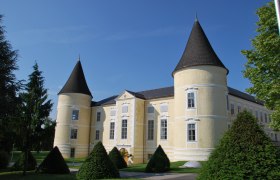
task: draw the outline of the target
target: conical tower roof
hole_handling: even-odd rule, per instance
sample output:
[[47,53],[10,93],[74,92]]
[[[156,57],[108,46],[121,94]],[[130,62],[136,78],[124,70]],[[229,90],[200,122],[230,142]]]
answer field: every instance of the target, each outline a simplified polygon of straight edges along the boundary
[[173,72],[173,76],[175,72],[188,67],[203,65],[208,65],[221,67],[227,70],[228,74],[228,70],[221,61],[216,54],[211,45],[200,24],[198,20],[196,19],[194,24],[190,35],[186,46],[182,56],[174,71]]
[[77,93],[84,94],[88,95],[92,97],[91,93],[87,85],[80,60],[79,59],[73,70],[69,78],[64,86],[58,94],[67,93]]

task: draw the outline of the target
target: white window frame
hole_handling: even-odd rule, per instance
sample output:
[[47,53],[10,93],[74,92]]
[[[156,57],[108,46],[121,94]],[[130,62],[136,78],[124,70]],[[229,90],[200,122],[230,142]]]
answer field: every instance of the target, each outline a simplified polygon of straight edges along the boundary
[[[192,110],[197,109],[197,90],[193,89],[187,89],[186,92],[186,109],[188,110]],[[188,104],[189,104],[188,101],[189,101],[188,94],[189,94],[192,93],[194,94],[194,98],[193,96],[194,100],[194,107],[189,107]]]
[[[197,143],[198,141],[198,126],[197,128],[198,124],[194,119],[191,119],[187,121],[186,126],[186,137],[187,143]],[[195,126],[195,130],[194,128],[195,132],[195,140],[189,140],[189,124],[194,124]]]
[[[168,138],[168,120],[165,116],[165,118],[161,118],[160,121],[160,140],[167,140]],[[164,128],[162,125],[162,121],[166,120],[164,121],[166,121],[166,125]],[[162,133],[163,135],[163,128],[167,129],[166,130],[166,135],[163,136]]]
[[[78,138],[78,128],[71,128],[70,131],[70,139],[72,139],[73,140]],[[71,133],[75,130],[76,130],[76,136],[73,136],[75,135]]]
[[[121,139],[127,139],[128,131],[128,119],[122,119],[121,130]],[[124,121],[126,121],[126,125],[124,128]]]
[[[115,122],[110,122],[110,126],[109,135],[109,139],[111,140],[115,139]],[[113,127],[112,129],[112,125],[113,123]]]
[[101,121],[101,113],[102,112],[98,111],[96,113],[96,121],[99,122]]
[[[155,121],[153,119],[149,119],[147,124],[147,140],[149,141],[153,141],[154,139]],[[150,123],[149,122],[152,122],[152,126],[153,125],[151,129],[150,125],[149,127]]]
[[[80,113],[79,109],[73,109],[71,115],[71,117],[72,121],[76,121],[80,119],[79,118]],[[77,114],[75,113],[73,112],[77,112]]]

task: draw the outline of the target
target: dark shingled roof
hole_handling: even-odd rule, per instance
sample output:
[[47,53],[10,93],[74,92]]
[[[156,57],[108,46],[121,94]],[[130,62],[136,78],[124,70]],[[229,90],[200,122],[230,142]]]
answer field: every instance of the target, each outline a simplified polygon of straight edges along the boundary
[[91,93],[87,85],[86,81],[81,64],[80,59],[75,66],[69,78],[64,86],[58,94],[58,95],[64,93],[79,93],[88,95],[92,97]]
[[[172,86],[163,88],[156,89],[143,91],[137,92],[127,91],[136,97],[146,100],[162,98],[169,97],[173,97],[174,95],[174,87]],[[264,105],[264,102],[256,99],[256,98],[250,95],[235,89],[228,87],[229,94],[236,97],[255,103],[259,104],[260,105]],[[102,100],[98,102],[92,102],[92,106],[98,106],[114,104],[116,103],[115,100],[118,96],[116,95],[117,96],[112,96],[108,98]]]
[[174,75],[175,72],[185,68],[194,66],[203,65],[209,65],[221,67],[227,70],[227,74],[229,72],[228,70],[221,61],[216,54],[213,49],[199,22],[197,19],[194,24],[190,35],[186,46],[182,56],[180,60],[172,74]]

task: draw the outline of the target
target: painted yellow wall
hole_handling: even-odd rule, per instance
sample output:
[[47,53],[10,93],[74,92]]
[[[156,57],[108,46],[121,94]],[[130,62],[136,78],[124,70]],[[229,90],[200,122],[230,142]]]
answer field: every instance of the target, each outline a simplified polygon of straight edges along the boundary
[[[54,143],[54,146],[58,146],[64,158],[70,158],[70,148],[75,148],[75,157],[84,157],[88,155],[89,134],[90,130],[91,102],[91,97],[87,95],[74,93],[67,93],[59,95],[58,100],[56,127]],[[70,134],[71,128],[78,128],[77,139],[70,139]],[[79,120],[72,120],[72,110],[79,110]]]

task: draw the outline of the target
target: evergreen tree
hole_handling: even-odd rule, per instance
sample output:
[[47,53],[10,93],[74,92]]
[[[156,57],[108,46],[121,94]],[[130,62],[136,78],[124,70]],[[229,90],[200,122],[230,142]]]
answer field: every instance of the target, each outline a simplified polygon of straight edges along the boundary
[[0,150],[11,151],[14,140],[15,134],[15,130],[14,128],[16,124],[18,115],[17,106],[18,100],[17,96],[17,92],[19,87],[19,83],[16,80],[15,76],[14,71],[18,69],[17,64],[17,51],[13,50],[11,45],[5,37],[5,33],[4,26],[1,25],[3,16],[0,14],[0,130],[1,128],[0,135]]
[[[13,166],[14,169],[18,171],[20,170],[24,170],[25,169],[26,171],[35,170],[37,164],[36,160],[30,151],[29,150],[26,154],[26,152],[22,152],[20,156],[17,160]],[[27,153],[27,157],[26,155]]]
[[127,164],[121,154],[119,150],[115,147],[110,151],[109,156],[111,160],[115,165],[118,169],[126,168],[127,166]]
[[256,37],[252,41],[253,49],[249,50],[243,50],[242,53],[247,57],[246,69],[244,72],[244,76],[250,80],[253,86],[247,90],[249,93],[254,94],[260,99],[264,101],[267,108],[274,110],[272,116],[272,121],[271,126],[280,131],[280,70],[279,72],[280,64],[280,37],[278,31],[277,21],[275,7],[273,0],[266,5],[262,7],[257,10],[257,15],[259,16],[259,20],[257,23],[257,33]]
[[37,171],[44,173],[57,174],[69,174],[70,172],[68,167],[57,146],[55,146],[52,150],[46,157],[43,161],[39,166],[37,169]]
[[44,88],[44,78],[42,75],[42,71],[39,71],[38,65],[36,62],[33,68],[33,72],[29,75],[29,79],[24,93],[20,94],[23,100],[23,110],[28,130],[26,131],[29,133],[28,137],[32,138],[32,147],[30,144],[30,148],[32,148],[38,151],[41,150],[41,147],[43,139],[42,137],[43,135],[44,126],[49,119],[48,118],[52,108],[53,103],[49,99],[48,101],[48,96],[47,89]]
[[98,142],[94,147],[91,153],[84,163],[82,165],[77,174],[77,179],[85,180],[98,179],[103,179],[116,178],[120,177],[118,170],[110,159],[102,143]]
[[257,123],[257,121],[250,112],[245,111],[238,114],[237,117],[232,126],[224,135],[217,146],[211,154],[208,161],[203,166],[198,179],[280,179],[280,158],[279,149],[274,146],[270,139]]
[[160,144],[149,161],[145,169],[145,172],[165,172],[169,170],[170,168],[170,161],[168,157],[162,148]]

